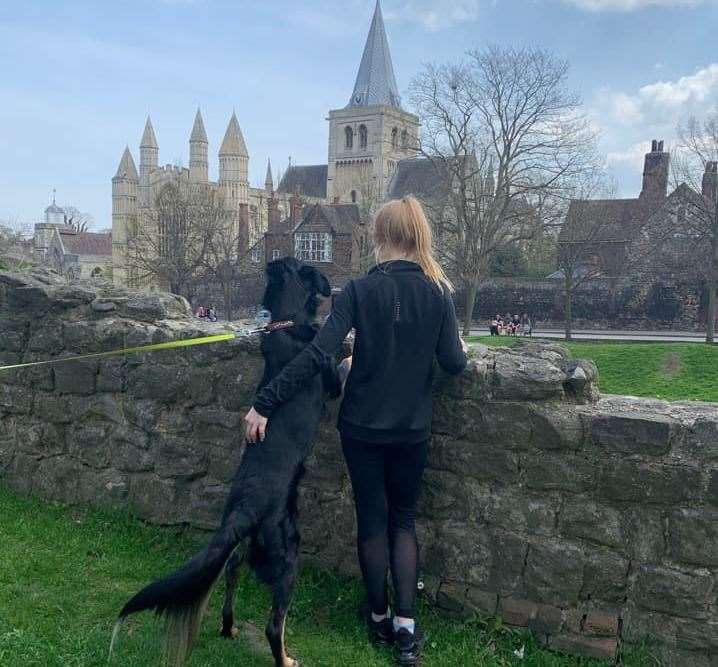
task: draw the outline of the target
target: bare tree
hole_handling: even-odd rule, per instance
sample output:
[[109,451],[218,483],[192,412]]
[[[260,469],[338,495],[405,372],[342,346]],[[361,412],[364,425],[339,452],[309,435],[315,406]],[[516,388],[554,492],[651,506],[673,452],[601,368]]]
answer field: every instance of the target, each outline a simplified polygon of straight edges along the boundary
[[0,222],[0,270],[6,270],[15,271],[24,269],[32,265],[32,249],[31,242],[25,237],[23,226],[14,222],[6,221],[8,222]]
[[216,229],[208,240],[207,251],[204,261],[205,276],[221,286],[225,318],[230,321],[233,317],[233,290],[246,269],[248,246],[247,234],[240,221],[237,217],[225,212],[224,216],[218,216]]
[[673,157],[673,172],[675,180],[686,183],[694,194],[685,197],[684,209],[675,221],[685,257],[695,266],[700,267],[707,294],[706,323],[706,343],[715,342],[716,310],[716,294],[718,290],[718,112],[702,120],[692,118],[678,127],[680,145]]
[[208,253],[215,236],[225,222],[226,214],[222,197],[205,187],[189,188],[176,180],[164,185],[157,194],[154,206],[146,219],[138,219],[128,232],[127,251],[128,270],[132,281],[142,284],[148,282],[155,283],[167,288],[174,293],[189,297],[197,277],[206,265]]
[[62,207],[64,211],[66,224],[74,229],[77,233],[87,232],[95,222],[91,214],[81,212],[77,207],[70,205]]
[[580,113],[579,98],[567,89],[568,64],[539,49],[507,49],[492,47],[469,53],[467,62],[457,65],[427,65],[411,85],[412,99],[422,119],[423,131],[420,152],[433,164],[435,186],[425,201],[435,228],[442,263],[465,293],[463,333],[468,333],[479,284],[487,277],[490,256],[504,247],[532,239],[549,225],[557,225],[564,214],[572,184],[595,160],[595,137],[586,118]]

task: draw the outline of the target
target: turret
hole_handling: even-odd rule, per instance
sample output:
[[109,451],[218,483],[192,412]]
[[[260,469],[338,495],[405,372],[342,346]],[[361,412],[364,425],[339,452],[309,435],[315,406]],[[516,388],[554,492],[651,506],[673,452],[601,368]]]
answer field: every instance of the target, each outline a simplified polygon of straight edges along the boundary
[[670,154],[664,151],[664,141],[653,140],[650,152],[645,155],[643,178],[643,185],[640,197],[655,200],[659,200],[667,197],[668,180],[670,160]]
[[139,176],[132,156],[128,147],[126,147],[115,175],[112,179],[112,246],[113,280],[114,284],[127,285],[127,247],[128,229],[133,225],[137,218],[137,190],[139,183]]
[[219,181],[223,188],[226,198],[235,200],[240,203],[248,203],[249,196],[248,167],[249,156],[244,138],[235,113],[233,113],[224,136],[219,152]]
[[707,161],[705,167],[705,169],[702,180],[702,195],[714,206],[716,205],[718,194],[718,162],[714,161]]
[[190,138],[190,160],[189,164],[190,172],[190,182],[195,183],[208,183],[208,140],[200,110],[198,108]]
[[149,177],[151,172],[158,168],[159,147],[149,115],[148,115],[140,144],[140,161],[139,180],[138,199],[141,206],[149,206]]
[[268,159],[267,170],[265,181],[265,190],[269,193],[273,192],[274,188],[272,172],[271,167],[271,161],[272,160]]

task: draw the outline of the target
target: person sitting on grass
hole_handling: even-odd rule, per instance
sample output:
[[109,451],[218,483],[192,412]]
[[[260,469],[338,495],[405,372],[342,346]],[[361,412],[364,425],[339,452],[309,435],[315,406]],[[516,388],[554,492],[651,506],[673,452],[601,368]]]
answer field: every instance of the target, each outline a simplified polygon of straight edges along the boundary
[[[354,493],[358,531],[358,557],[370,607],[365,620],[371,641],[378,645],[393,644],[397,663],[407,667],[418,664],[424,639],[415,619],[418,573],[418,547],[415,526],[416,508],[428,455],[432,413],[432,379],[434,359],[451,375],[465,370],[467,349],[459,335],[451,284],[433,256],[431,230],[419,202],[412,196],[386,203],[377,213],[373,232],[377,264],[366,276],[351,280],[335,298],[331,313],[313,342],[258,393],[252,409],[245,418],[248,440],[259,442],[274,411],[303,387],[309,377],[318,371],[323,358],[337,354],[351,328],[356,329],[353,355],[340,412],[338,427]],[[393,583],[394,609],[390,609],[387,576],[390,571]]]

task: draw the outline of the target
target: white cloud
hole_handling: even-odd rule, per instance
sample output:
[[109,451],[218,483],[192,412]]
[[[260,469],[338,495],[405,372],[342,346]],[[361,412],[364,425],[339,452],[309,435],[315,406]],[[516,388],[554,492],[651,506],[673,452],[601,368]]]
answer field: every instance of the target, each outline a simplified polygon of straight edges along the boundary
[[385,8],[384,13],[387,20],[419,23],[429,30],[434,31],[452,27],[457,24],[474,22],[478,19],[481,0],[404,0],[391,9]]
[[609,151],[606,157],[608,165],[612,167],[621,165],[625,165],[629,167],[633,170],[638,170],[642,168],[645,154],[650,150],[650,141],[643,141],[635,143],[624,149]]
[[654,7],[692,7],[703,3],[707,0],[563,0],[565,3],[570,4],[589,11],[621,11],[625,12],[639,10]]

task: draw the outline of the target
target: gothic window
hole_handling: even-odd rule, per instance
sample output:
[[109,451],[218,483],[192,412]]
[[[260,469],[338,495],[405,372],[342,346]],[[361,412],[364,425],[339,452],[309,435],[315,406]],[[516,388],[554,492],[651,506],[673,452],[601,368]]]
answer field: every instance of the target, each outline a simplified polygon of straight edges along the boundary
[[344,131],[345,133],[345,149],[353,149],[353,142],[354,134],[352,126],[346,126]]
[[408,133],[406,129],[403,129],[401,135],[401,142],[402,148],[407,148],[408,146]]
[[364,149],[367,148],[368,140],[368,133],[367,129],[365,125],[360,125],[359,132],[360,148]]
[[280,258],[280,253],[279,249],[273,249],[272,252],[272,260],[276,260]]
[[332,237],[330,233],[305,232],[299,232],[295,234],[295,255],[298,260],[303,261],[322,262],[327,263],[332,261]]
[[351,193],[351,197],[352,203],[356,203],[357,199],[357,195],[356,190],[352,190]]
[[254,263],[258,263],[262,262],[264,254],[261,242],[257,242],[253,247],[252,245],[251,254],[251,261]]
[[398,128],[394,127],[392,130],[391,135],[391,145],[394,150],[398,147]]

